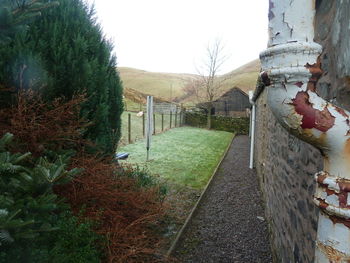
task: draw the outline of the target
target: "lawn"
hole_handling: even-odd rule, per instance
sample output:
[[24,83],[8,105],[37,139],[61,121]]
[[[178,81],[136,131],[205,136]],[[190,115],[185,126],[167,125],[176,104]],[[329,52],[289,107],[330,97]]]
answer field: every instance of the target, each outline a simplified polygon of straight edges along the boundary
[[[131,116],[131,141],[134,142],[139,141],[137,140],[143,139],[143,130],[142,132],[143,122],[142,117],[140,117],[136,116],[137,112],[123,112],[122,117],[122,131],[121,129],[122,134],[121,139],[119,143],[122,146],[129,144],[128,139],[128,114],[132,115]],[[162,131],[162,115],[157,113],[155,115],[155,132],[157,133],[161,133]],[[164,131],[170,128],[170,114],[164,114],[163,119],[164,120],[163,127],[163,131]],[[180,124],[180,117],[179,113],[176,117],[176,126],[178,127]],[[172,114],[172,128],[174,128],[175,124],[175,114]]]
[[150,152],[150,160],[146,163],[146,155],[145,140],[141,140],[134,143],[119,148],[118,152],[126,152],[130,153],[128,160],[122,162],[136,165],[149,170],[151,174],[161,176],[159,177],[180,186],[190,187],[196,189],[203,189],[217,165],[233,137],[232,133],[188,127],[173,128],[164,133],[152,137],[152,144]]

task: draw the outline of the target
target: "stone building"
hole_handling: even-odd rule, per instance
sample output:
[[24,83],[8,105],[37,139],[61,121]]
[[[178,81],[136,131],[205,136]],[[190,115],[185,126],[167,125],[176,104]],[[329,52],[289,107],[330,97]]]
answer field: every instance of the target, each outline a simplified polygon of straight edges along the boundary
[[[313,202],[313,197],[316,185],[314,175],[323,169],[323,158],[320,150],[300,140],[285,130],[277,120],[268,103],[268,90],[261,85],[255,91],[254,96],[256,110],[254,154],[254,165],[259,177],[264,198],[267,219],[270,225],[271,241],[275,262],[315,262],[315,245],[319,209]],[[314,23],[315,31],[314,42],[321,44],[323,51],[319,57],[323,72],[316,84],[316,93],[328,101],[350,111],[350,1],[342,1],[316,0],[315,5],[316,14]],[[270,0],[270,12],[269,16],[270,20],[276,15],[271,11],[271,7],[276,1]]]

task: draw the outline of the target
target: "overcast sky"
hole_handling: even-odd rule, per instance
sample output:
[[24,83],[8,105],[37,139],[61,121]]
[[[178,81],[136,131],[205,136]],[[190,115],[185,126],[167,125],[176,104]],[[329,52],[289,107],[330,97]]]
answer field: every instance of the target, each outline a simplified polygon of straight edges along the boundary
[[230,56],[223,68],[221,73],[225,73],[259,57],[259,53],[267,47],[267,26],[268,0],[262,0],[141,0],[84,0],[95,3],[98,20],[102,26],[107,37],[113,39],[119,67],[131,67],[149,71],[183,73],[196,73],[195,65],[201,63],[205,54],[205,50],[209,42],[219,38],[225,46],[226,54]]

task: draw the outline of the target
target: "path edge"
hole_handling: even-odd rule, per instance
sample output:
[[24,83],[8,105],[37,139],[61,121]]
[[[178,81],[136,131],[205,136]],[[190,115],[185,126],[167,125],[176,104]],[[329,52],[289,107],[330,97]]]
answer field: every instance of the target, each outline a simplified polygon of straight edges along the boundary
[[186,219],[183,225],[176,235],[176,237],[172,243],[172,244],[165,255],[166,258],[170,257],[176,247],[179,240],[183,233],[187,227],[197,208],[204,196],[211,183],[223,161],[227,155],[228,152],[232,145],[235,138],[237,134],[235,133],[234,133],[232,138],[221,158],[212,174],[208,182],[197,201],[193,207],[190,213]]

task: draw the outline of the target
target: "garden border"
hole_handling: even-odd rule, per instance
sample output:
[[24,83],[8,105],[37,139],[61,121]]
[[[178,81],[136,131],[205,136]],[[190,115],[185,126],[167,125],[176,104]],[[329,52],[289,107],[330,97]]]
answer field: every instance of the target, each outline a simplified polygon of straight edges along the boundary
[[227,155],[228,152],[236,136],[236,133],[234,133],[231,141],[228,145],[219,162],[211,176],[207,184],[203,190],[199,198],[189,214],[180,230],[178,232],[175,239],[172,243],[166,254],[166,257],[169,257],[173,252],[176,247],[179,240],[183,233],[187,227],[197,208],[204,196],[207,190],[214,178],[217,171],[221,165],[222,162]]

